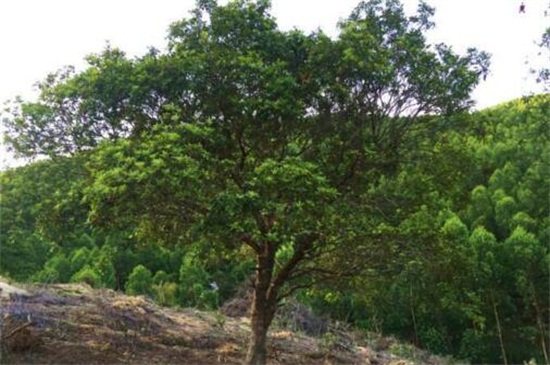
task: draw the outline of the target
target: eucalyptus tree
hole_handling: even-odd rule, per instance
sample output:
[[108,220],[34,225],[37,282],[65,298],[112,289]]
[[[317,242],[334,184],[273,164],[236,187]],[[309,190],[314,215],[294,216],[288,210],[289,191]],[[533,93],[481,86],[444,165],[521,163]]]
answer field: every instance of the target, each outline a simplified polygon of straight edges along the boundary
[[270,2],[237,0],[222,6],[211,0],[200,0],[189,17],[170,25],[167,52],[152,51],[140,58],[128,60],[120,50],[108,48],[101,54],[89,57],[90,68],[78,74],[63,73],[46,79],[39,102],[15,105],[6,123],[9,143],[22,154],[56,156],[94,149],[88,165],[92,177],[85,196],[91,207],[89,219],[93,224],[136,226],[135,237],[179,244],[201,241],[217,250],[232,250],[254,257],[256,264],[253,282],[254,293],[251,311],[251,337],[246,363],[265,364],[267,332],[280,301],[324,274],[342,274],[347,268],[335,273],[323,269],[333,253],[361,244],[363,192],[381,176],[394,173],[400,166],[400,145],[406,141],[419,116],[436,113],[447,115],[471,107],[470,93],[488,69],[488,55],[471,49],[461,56],[444,44],[428,45],[423,34],[432,27],[433,9],[421,2],[415,15],[407,16],[398,0],[360,2],[349,18],[339,23],[340,33],[334,40],[320,31],[307,35],[298,30],[281,31],[270,11]]

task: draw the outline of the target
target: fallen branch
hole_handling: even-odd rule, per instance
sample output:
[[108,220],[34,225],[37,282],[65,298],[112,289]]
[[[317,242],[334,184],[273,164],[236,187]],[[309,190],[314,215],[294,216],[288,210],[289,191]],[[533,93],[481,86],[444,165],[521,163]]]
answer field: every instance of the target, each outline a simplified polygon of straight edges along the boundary
[[8,335],[4,336],[2,336],[2,339],[3,341],[8,339],[16,334],[16,333],[29,326],[33,323],[31,322],[27,322],[17,327],[11,331]]

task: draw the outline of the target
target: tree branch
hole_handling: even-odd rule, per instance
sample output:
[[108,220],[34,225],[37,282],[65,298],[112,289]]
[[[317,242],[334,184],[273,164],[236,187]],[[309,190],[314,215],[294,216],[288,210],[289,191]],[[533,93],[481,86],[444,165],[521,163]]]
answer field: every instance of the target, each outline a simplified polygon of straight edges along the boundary
[[320,236],[316,233],[310,233],[303,237],[301,242],[296,242],[296,248],[290,260],[286,264],[279,272],[274,280],[272,285],[276,292],[282,285],[282,284],[288,281],[293,271],[301,261],[302,261],[306,254],[311,248],[313,243]]
[[242,242],[252,248],[256,253],[256,254],[260,254],[261,253],[261,249],[260,245],[252,239],[252,237],[247,233],[243,233],[239,238]]

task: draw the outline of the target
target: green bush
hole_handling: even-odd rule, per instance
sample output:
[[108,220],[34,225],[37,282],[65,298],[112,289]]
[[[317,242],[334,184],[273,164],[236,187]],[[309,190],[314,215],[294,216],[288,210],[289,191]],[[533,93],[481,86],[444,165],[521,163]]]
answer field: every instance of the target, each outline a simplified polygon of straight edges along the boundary
[[31,276],[30,280],[35,282],[46,283],[66,283],[70,281],[71,277],[74,272],[71,267],[71,264],[68,258],[62,253],[58,253],[46,262],[43,269]]
[[88,265],[86,265],[79,271],[72,276],[70,280],[72,282],[82,282],[86,283],[95,288],[103,287],[103,284],[100,275],[97,270],[93,268]]
[[200,294],[198,303],[197,303],[200,308],[211,310],[217,309],[219,306],[219,296],[218,291],[213,290],[210,288],[207,290],[203,290]]
[[192,256],[188,256],[183,259],[181,267],[180,266],[179,295],[180,303],[184,306],[189,306],[212,309],[217,308],[218,297],[218,293],[210,287],[210,276],[206,270],[196,261],[194,261]]
[[156,284],[161,284],[165,282],[170,281],[169,279],[169,275],[164,271],[162,270],[160,270],[156,272],[153,278],[153,282]]
[[433,353],[438,354],[448,354],[450,351],[450,345],[443,330],[438,328],[433,327],[429,327],[421,330],[419,335],[421,344],[428,350]]
[[147,295],[152,297],[154,293],[153,290],[153,276],[150,270],[144,266],[140,264],[135,267],[130,274],[128,280],[126,284],[126,293],[130,295]]
[[71,252],[70,259],[71,270],[74,272],[81,270],[84,266],[90,263],[91,253],[90,249],[86,247],[82,247]]
[[154,292],[154,298],[159,305],[168,306],[173,306],[177,305],[177,291],[178,287],[177,283],[171,282],[159,282],[161,283],[153,284],[152,288]]
[[116,281],[115,268],[113,262],[113,258],[116,254],[116,250],[110,246],[104,245],[99,251],[98,255],[93,258],[93,267],[98,273],[102,282],[103,286],[114,289],[116,286]]
[[59,272],[54,268],[50,267],[46,267],[38,272],[31,276],[30,280],[31,282],[46,283],[55,283],[59,282]]
[[490,341],[487,335],[479,331],[471,329],[466,329],[463,333],[458,356],[462,359],[466,360],[473,364],[480,363],[490,363],[491,354],[491,349],[489,345]]

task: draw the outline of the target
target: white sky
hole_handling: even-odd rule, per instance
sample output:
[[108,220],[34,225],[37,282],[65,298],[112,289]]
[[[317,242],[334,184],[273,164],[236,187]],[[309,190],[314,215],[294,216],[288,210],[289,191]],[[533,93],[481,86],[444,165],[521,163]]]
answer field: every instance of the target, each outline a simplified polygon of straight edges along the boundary
[[[50,73],[65,65],[73,65],[80,69],[84,67],[83,59],[86,54],[100,52],[108,41],[123,50],[130,56],[142,55],[150,45],[164,50],[166,31],[171,22],[186,17],[195,4],[195,0],[0,0],[0,104],[20,94],[25,100],[37,97],[33,85]],[[429,33],[429,39],[433,42],[445,42],[460,52],[471,46],[487,51],[492,54],[491,74],[473,94],[479,108],[490,106],[532,92],[540,91],[540,86],[535,84],[525,61],[550,64],[550,60],[536,59],[538,48],[535,44],[540,38],[545,28],[550,26],[550,0],[525,0],[526,14],[517,13],[522,0],[427,0],[436,10],[435,18],[436,28]],[[348,16],[359,0],[272,0],[272,11],[282,29],[298,28],[307,32],[320,28],[331,35],[335,35],[337,21]],[[415,10],[418,0],[402,0],[407,10]],[[9,158],[1,148],[3,165]]]

